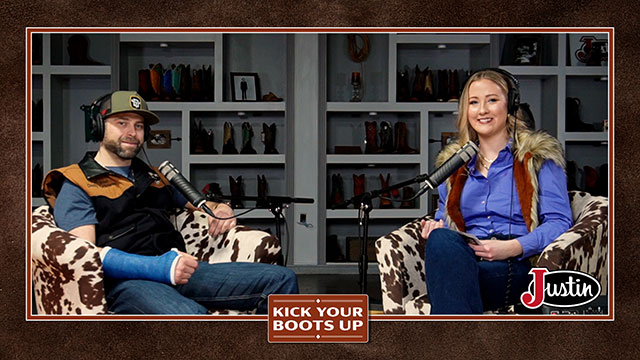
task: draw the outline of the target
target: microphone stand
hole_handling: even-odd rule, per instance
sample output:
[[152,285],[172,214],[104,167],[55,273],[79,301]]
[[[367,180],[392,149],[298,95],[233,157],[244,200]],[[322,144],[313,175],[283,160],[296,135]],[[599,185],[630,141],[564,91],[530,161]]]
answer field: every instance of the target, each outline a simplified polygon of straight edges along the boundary
[[346,201],[338,206],[345,207],[351,204],[357,205],[359,226],[362,230],[363,235],[360,239],[360,248],[361,252],[358,267],[359,271],[361,294],[367,294],[367,280],[368,262],[367,245],[369,229],[370,212],[372,211],[372,199],[380,196],[393,190],[399,189],[405,186],[421,182],[425,182],[430,189],[435,189],[428,180],[429,176],[426,174],[421,174],[410,180],[405,181],[377,190],[367,192],[357,195]]

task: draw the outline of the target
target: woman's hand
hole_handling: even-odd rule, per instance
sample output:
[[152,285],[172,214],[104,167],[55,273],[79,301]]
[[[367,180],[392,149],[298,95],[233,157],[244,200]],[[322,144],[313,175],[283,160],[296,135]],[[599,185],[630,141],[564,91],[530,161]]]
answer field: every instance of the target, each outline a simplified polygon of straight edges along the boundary
[[[209,233],[211,237],[215,237],[228,231],[232,228],[236,226],[236,219],[234,218],[226,220],[219,220],[209,216]],[[228,204],[221,203],[216,206],[214,204],[211,208],[215,207],[213,213],[217,216],[221,218],[226,218],[230,217],[234,215],[234,211]]]
[[421,220],[420,227],[421,225],[421,236],[425,239],[427,239],[433,229],[442,228],[444,227],[443,220],[439,220],[438,222],[431,220]]
[[477,245],[469,243],[469,246],[475,251],[475,255],[489,261],[497,261],[521,255],[523,251],[522,247],[519,241],[515,239],[510,240],[479,240],[483,245]]

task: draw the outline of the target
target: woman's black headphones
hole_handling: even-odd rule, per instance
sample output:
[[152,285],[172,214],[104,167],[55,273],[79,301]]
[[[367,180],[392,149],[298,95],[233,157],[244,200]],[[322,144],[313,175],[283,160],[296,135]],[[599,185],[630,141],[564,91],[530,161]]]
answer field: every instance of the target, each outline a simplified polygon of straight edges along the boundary
[[508,85],[508,92],[507,96],[508,106],[508,114],[509,114],[515,117],[520,104],[520,98],[519,81],[509,72],[505,70],[498,68],[486,68],[475,71],[469,78],[470,78],[477,73],[484,71],[492,71],[498,73],[503,76],[506,81]]
[[[93,141],[96,142],[100,142],[103,140],[105,131],[104,117],[102,111],[104,109],[109,109],[110,107],[111,97],[112,93],[108,93],[96,99],[89,105],[81,105],[80,109],[84,111],[85,115],[85,142]],[[146,142],[150,136],[150,127],[145,120],[144,129],[144,141]]]

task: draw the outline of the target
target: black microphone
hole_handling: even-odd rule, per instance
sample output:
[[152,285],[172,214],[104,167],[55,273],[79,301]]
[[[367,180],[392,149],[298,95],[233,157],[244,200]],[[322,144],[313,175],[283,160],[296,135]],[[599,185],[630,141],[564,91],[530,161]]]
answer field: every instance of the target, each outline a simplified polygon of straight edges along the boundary
[[213,213],[206,205],[206,199],[203,194],[196,189],[179,171],[176,167],[167,160],[160,164],[159,171],[170,181],[172,185],[180,191],[187,199],[190,202],[197,208],[201,209],[211,216],[217,218]]
[[430,175],[421,175],[423,181],[432,189],[434,189],[461,167],[475,155],[479,150],[476,144],[471,141],[469,141]]

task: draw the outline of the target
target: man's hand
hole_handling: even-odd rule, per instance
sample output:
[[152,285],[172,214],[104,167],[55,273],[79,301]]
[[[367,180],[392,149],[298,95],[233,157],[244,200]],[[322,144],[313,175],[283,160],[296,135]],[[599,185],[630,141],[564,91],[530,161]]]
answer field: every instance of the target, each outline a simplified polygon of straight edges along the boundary
[[183,252],[178,251],[180,257],[176,266],[175,271],[174,278],[176,285],[186,284],[192,275],[198,267],[198,263],[197,259],[193,256]]
[[[236,226],[236,218],[225,220],[219,220],[209,216],[209,233],[211,237],[215,237],[228,231],[232,228]],[[215,215],[221,218],[226,218],[230,217],[234,215],[234,211],[229,205],[222,203],[216,205],[208,202],[209,207],[213,209],[215,206],[215,210],[212,210]]]
[[483,245],[477,245],[469,243],[469,246],[475,251],[475,255],[489,261],[495,261],[502,260],[522,254],[523,250],[519,241],[515,239],[510,240],[479,240]]

